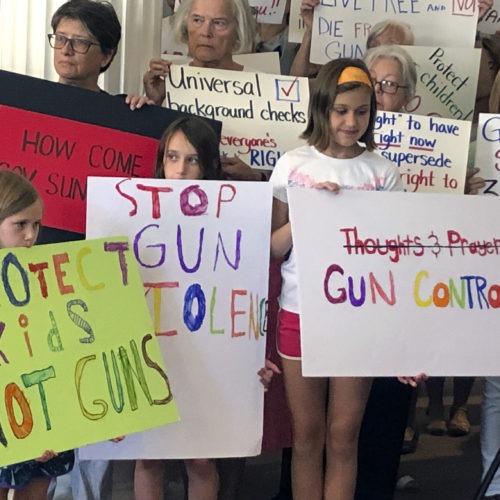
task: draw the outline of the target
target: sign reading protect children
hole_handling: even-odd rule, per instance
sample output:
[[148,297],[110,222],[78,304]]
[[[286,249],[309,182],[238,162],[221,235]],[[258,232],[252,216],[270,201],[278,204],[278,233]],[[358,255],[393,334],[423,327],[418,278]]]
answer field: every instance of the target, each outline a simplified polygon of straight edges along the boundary
[[0,466],[38,457],[46,450],[62,451],[176,421],[178,417],[169,382],[144,296],[137,266],[127,239],[117,237],[35,247],[0,250],[2,316],[0,323],[0,372],[2,376],[3,395],[0,413]]
[[131,248],[138,263],[156,334],[166,361],[181,419],[179,423],[130,436],[120,443],[100,443],[84,449],[81,456],[87,458],[185,458],[247,456],[259,454],[261,446],[264,390],[257,374],[264,363],[269,256],[270,221],[272,194],[269,183],[107,178],[90,178],[88,186],[87,234],[94,237],[115,232],[128,234]]

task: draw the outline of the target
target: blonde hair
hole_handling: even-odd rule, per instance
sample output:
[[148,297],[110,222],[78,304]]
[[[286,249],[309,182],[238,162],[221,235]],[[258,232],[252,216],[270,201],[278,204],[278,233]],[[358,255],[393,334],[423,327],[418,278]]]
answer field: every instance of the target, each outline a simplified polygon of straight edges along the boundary
[[0,222],[13,215],[22,211],[30,206],[38,200],[41,200],[39,193],[31,183],[24,177],[11,171],[2,169],[0,172]]

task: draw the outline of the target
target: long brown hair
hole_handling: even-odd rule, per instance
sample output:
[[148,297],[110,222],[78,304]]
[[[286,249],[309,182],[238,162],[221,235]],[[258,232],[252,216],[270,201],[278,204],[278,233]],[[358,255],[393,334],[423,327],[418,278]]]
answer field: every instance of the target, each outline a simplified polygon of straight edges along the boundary
[[[346,67],[353,66],[359,68],[365,72],[370,81],[371,76],[364,62],[358,59],[342,58],[330,61],[321,68],[312,86],[311,97],[309,107],[309,118],[307,126],[301,137],[307,140],[309,144],[315,146],[321,151],[327,150],[330,140],[330,113],[338,94],[359,88],[367,84],[359,82],[348,82],[338,85],[338,80],[342,72]],[[367,150],[372,151],[376,146],[374,136],[374,127],[376,116],[376,99],[373,87],[371,87],[370,112],[368,127],[360,139],[365,145]]]

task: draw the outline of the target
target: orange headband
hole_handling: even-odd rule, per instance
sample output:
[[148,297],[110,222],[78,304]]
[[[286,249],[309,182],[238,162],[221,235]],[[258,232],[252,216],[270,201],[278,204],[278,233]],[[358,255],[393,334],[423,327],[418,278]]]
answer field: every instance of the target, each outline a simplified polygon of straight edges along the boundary
[[338,79],[337,85],[341,85],[346,83],[355,82],[363,83],[369,86],[369,87],[373,87],[372,81],[366,73],[360,68],[353,66],[348,66],[343,70]]

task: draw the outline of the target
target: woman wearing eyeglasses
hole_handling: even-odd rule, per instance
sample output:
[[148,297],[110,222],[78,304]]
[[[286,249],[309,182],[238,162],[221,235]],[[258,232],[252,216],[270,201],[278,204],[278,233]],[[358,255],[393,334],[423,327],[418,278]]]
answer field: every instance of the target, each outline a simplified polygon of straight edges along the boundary
[[417,78],[415,64],[408,52],[398,45],[382,45],[368,50],[364,59],[374,82],[378,110],[396,112],[402,111],[415,95],[416,82]]
[[[188,44],[189,54],[192,58],[191,66],[242,71],[243,67],[232,59],[233,54],[251,52],[254,44],[256,25],[247,0],[184,0],[180,5],[175,15],[172,29],[175,37],[179,42]],[[156,58],[150,61],[149,68],[144,77],[145,94],[159,106],[165,98],[165,84],[164,79],[168,74],[170,66],[170,61]]]
[[100,74],[108,69],[116,53],[121,36],[121,26],[113,6],[107,2],[73,0],[65,3],[53,15],[51,23],[53,34],[48,35],[50,44],[54,49],[54,67],[59,76],[59,83],[71,85],[95,91],[101,91],[98,85],[98,79]]

